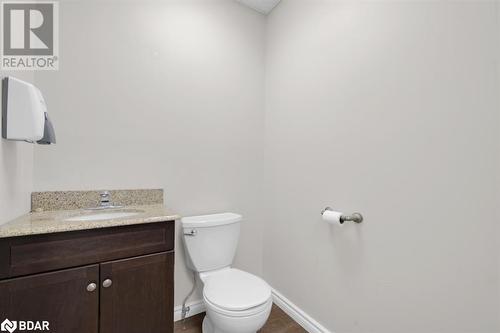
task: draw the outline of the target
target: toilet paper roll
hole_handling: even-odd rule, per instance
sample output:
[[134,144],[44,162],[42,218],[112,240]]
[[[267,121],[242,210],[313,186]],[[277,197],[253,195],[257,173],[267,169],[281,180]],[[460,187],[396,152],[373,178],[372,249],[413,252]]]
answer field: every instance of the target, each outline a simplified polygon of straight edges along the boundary
[[343,224],[340,220],[343,213],[331,210],[326,210],[323,214],[322,216],[323,220],[331,224],[342,226]]

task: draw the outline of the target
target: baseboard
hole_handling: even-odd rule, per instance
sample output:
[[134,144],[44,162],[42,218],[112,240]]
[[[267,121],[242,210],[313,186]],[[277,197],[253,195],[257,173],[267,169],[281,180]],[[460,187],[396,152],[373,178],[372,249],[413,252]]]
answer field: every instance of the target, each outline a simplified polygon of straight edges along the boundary
[[[198,301],[194,301],[187,304],[190,308],[190,310],[187,315],[186,318],[196,315],[205,311],[205,307],[203,301],[204,300],[196,300]],[[182,319],[182,306],[178,306],[174,308],[174,321],[178,321]]]
[[327,329],[315,320],[284,296],[276,290],[274,288],[272,291],[273,299],[274,303],[280,308],[289,316],[304,328],[307,332],[312,333],[334,333]]

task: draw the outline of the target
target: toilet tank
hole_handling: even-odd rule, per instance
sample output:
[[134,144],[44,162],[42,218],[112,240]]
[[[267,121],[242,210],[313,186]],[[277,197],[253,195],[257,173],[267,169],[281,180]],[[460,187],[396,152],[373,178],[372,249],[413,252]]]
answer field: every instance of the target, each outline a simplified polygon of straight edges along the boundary
[[237,247],[242,216],[234,213],[215,214],[181,218],[184,246],[186,251],[187,263],[188,267],[193,270],[199,272],[203,272],[215,270],[230,266],[232,263]]

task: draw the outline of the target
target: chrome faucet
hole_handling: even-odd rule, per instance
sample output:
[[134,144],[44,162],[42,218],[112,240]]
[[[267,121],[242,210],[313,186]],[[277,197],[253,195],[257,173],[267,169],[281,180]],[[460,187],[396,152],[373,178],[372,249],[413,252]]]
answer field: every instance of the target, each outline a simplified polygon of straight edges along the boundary
[[100,193],[100,207],[107,207],[111,206],[110,199],[110,195],[109,191],[104,191]]
[[104,209],[121,208],[124,206],[120,205],[116,205],[111,202],[111,195],[109,191],[104,191],[100,193],[99,194],[100,197],[99,202],[99,206],[95,207],[84,208],[87,210],[100,210]]

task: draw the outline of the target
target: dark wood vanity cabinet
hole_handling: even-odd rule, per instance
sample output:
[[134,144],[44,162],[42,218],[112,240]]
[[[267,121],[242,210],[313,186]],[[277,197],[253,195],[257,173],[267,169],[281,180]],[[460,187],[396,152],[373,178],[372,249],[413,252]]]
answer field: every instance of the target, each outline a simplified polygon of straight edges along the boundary
[[85,289],[91,281],[99,282],[99,265],[92,265],[59,271],[32,275],[0,281],[0,310],[1,322],[6,318],[13,320],[41,320],[49,321],[49,327],[51,331],[60,332],[91,333],[98,333],[99,303],[99,291],[89,292]]
[[0,322],[7,318],[14,320],[48,321],[51,332],[66,333],[173,333],[174,222],[161,222],[156,223],[80,231],[9,238],[0,239]]
[[100,333],[145,332],[173,332],[173,268],[174,258],[173,253],[164,253],[109,262],[101,264],[100,270],[102,279],[111,279],[112,285],[106,289],[101,287],[100,318]]

